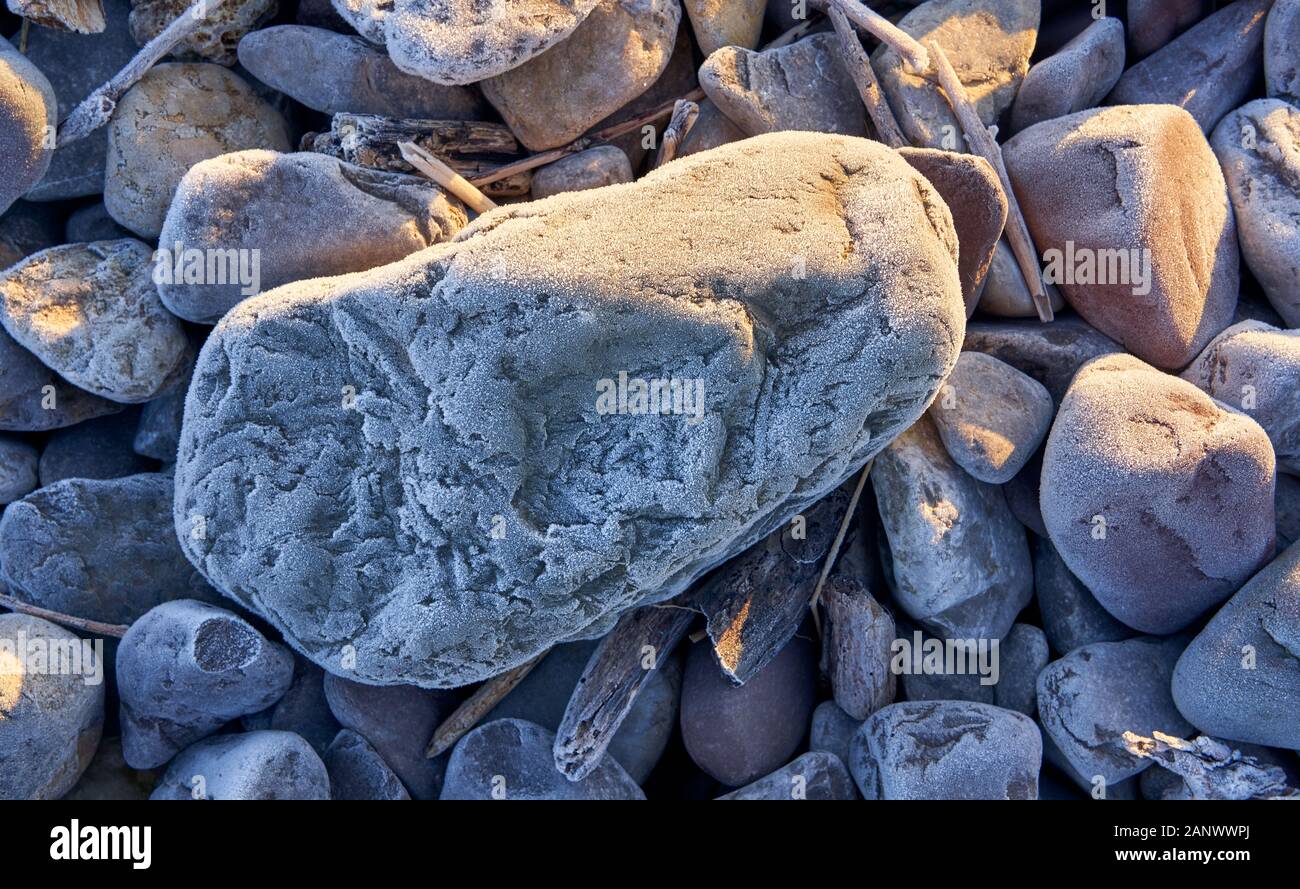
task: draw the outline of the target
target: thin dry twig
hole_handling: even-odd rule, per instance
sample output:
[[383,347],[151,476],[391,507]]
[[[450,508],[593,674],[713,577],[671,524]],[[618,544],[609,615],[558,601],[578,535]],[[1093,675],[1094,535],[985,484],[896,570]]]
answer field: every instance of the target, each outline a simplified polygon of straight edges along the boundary
[[110,624],[65,614],[29,604],[6,594],[0,594],[0,605],[13,611],[39,617],[54,623],[93,634],[122,638],[130,627],[126,625]]
[[860,498],[874,461],[869,461],[862,470],[835,538],[828,553],[818,580],[809,602],[815,629],[821,636],[821,628],[817,607],[822,590],[835,562],[857,508]]
[[1000,148],[987,127],[983,123],[955,71],[940,46],[933,40],[930,44],[931,56],[939,82],[964,132],[971,151],[985,158],[997,173],[1008,202],[1008,214],[1005,233],[1026,283],[1041,321],[1050,323],[1054,316],[1039,266],[1038,253],[1011,185]]
[[29,19],[23,17],[18,48],[20,53],[26,55],[28,47],[28,41],[31,23]]
[[886,18],[857,0],[814,0],[821,7],[837,6],[853,24],[870,33],[883,43],[887,44],[919,74],[929,70],[930,61],[926,47]]
[[894,148],[904,147],[908,144],[901,131],[893,113],[883,95],[868,56],[856,32],[838,4],[832,4],[827,10],[838,38],[838,42],[844,62],[854,80],[861,98],[881,140]]
[[669,123],[664,132],[655,166],[660,168],[674,159],[681,144],[685,139],[694,125],[699,115],[699,107],[697,103],[678,99],[675,106]]
[[147,71],[178,44],[204,25],[207,18],[227,0],[197,0],[143,47],[135,57],[111,79],[102,85],[83,100],[58,127],[57,145],[61,147],[84,138],[108,122],[122,96],[144,76]]
[[496,208],[498,205],[462,176],[435,156],[411,142],[400,142],[396,144],[403,158],[420,172],[450,192],[477,213],[482,214]]
[[551,652],[547,649],[528,662],[486,681],[444,721],[436,729],[426,749],[426,758],[434,758],[449,749],[466,734],[527,676],[537,664]]

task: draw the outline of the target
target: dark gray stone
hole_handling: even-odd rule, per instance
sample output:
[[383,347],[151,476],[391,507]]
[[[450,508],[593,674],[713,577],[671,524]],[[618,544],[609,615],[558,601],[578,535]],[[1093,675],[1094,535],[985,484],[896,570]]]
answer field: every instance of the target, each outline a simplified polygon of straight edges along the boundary
[[1012,114],[1012,131],[1018,131],[1039,122],[1095,107],[1106,97],[1123,73],[1125,62],[1125,35],[1123,23],[1118,18],[1102,16],[1053,55],[1033,65],[1025,77],[1016,96]]
[[112,479],[151,471],[156,465],[132,451],[132,444],[138,423],[139,411],[129,410],[121,413],[87,421],[55,433],[48,439],[40,455],[39,471],[41,487],[48,486],[67,478]]
[[1001,708],[1018,711],[1032,717],[1037,714],[1036,687],[1038,673],[1049,663],[1050,657],[1048,641],[1043,631],[1037,627],[1029,624],[1017,623],[1000,643],[998,664],[999,676],[994,688],[994,703]]
[[25,496],[38,487],[38,452],[35,447],[26,442],[0,435],[0,508]]
[[847,761],[852,738],[861,723],[842,710],[832,701],[825,701],[818,705],[813,713],[810,732],[810,750],[814,752],[822,751],[832,754],[842,762]]
[[784,767],[746,786],[719,797],[718,800],[853,800],[857,798],[856,789],[847,769],[839,758],[827,752],[810,752],[802,755]]
[[1061,654],[1066,654],[1080,647],[1094,643],[1122,641],[1135,635],[1135,631],[1116,620],[1069,570],[1047,537],[1036,537],[1034,544],[1034,566],[1036,595],[1043,628],[1052,649]]
[[303,658],[296,656],[292,681],[284,695],[270,708],[244,717],[241,721],[245,731],[268,729],[290,731],[304,737],[321,756],[339,732],[340,726],[329,708],[324,689],[324,670]]
[[1077,316],[1064,316],[1047,325],[1036,320],[994,321],[973,321],[968,325],[963,349],[988,354],[1016,368],[1044,385],[1058,406],[1079,366],[1098,356],[1122,351],[1122,347]]
[[360,735],[349,729],[342,729],[323,753],[323,760],[329,774],[332,798],[336,800],[410,800],[410,795],[400,780],[368,742]]

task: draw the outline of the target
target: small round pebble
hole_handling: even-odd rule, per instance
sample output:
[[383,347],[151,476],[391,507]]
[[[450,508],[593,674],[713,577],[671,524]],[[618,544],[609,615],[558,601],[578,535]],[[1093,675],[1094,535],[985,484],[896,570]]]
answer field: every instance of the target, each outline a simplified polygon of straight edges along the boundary
[[410,796],[402,782],[368,742],[360,735],[349,729],[341,729],[322,755],[330,779],[332,800],[409,800]]
[[633,174],[629,159],[621,149],[612,145],[603,145],[570,155],[543,167],[534,174],[532,182],[532,196],[534,200],[540,200],[553,194],[597,188],[612,184],[632,182]]
[[219,735],[199,742],[187,748],[175,758],[150,796],[150,800],[330,800],[329,776],[322,760],[303,738],[288,731],[256,731],[240,734]]
[[0,214],[6,212],[15,201],[32,189],[47,172],[53,155],[51,135],[58,118],[58,103],[53,89],[45,75],[24,54],[0,36]]
[[34,446],[26,442],[0,435],[0,508],[20,499],[38,487],[38,451]]

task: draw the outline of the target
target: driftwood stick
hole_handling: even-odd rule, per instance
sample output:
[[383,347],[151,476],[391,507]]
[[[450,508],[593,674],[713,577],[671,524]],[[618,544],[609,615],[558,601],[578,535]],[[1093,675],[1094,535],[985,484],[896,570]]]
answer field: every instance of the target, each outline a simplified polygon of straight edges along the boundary
[[836,704],[856,720],[863,721],[874,712],[893,701],[896,689],[896,677],[890,669],[891,646],[896,636],[896,624],[889,612],[880,606],[857,577],[836,571],[823,589],[823,604],[826,614],[826,625],[823,643],[827,672]]
[[568,704],[557,732],[553,750],[556,767],[571,781],[579,781],[597,767],[621,724],[631,710],[636,697],[658,667],[682,638],[698,613],[675,603],[640,608],[623,616],[613,630],[599,644],[588,662]]
[[6,594],[0,594],[0,605],[13,611],[39,617],[54,623],[93,634],[122,638],[130,627],[126,625],[110,624],[69,615],[31,605]]
[[513,669],[487,680],[446,719],[437,727],[426,749],[426,758],[435,758],[452,747],[503,699],[550,653],[548,649],[531,660]]
[[1182,777],[1189,797],[1195,799],[1243,800],[1248,799],[1300,799],[1300,790],[1289,786],[1285,770],[1245,755],[1221,741],[1203,734],[1189,741],[1155,731],[1150,738],[1126,730],[1122,736],[1124,747],[1130,754],[1152,760],[1160,766]]
[[483,214],[499,206],[457,172],[433,155],[411,142],[399,142],[398,147],[404,159],[420,172],[450,192],[477,213]]
[[931,55],[940,84],[965,134],[971,151],[984,157],[997,172],[1008,202],[1008,215],[1005,233],[1033,300],[1041,321],[1048,322],[1055,318],[1044,284],[1037,251],[1009,179],[1000,148],[987,127],[983,123],[951,64],[938,43],[930,42]]
[[227,0],[197,0],[143,47],[135,57],[111,79],[87,96],[58,127],[57,145],[61,147],[84,138],[109,121],[118,102],[127,91],[140,80],[151,67],[204,24],[206,19]]
[[930,66],[930,59],[926,47],[886,18],[857,0],[814,0],[821,7],[837,6],[851,22],[859,28],[870,33],[883,43],[888,45],[918,73],[924,73]]
[[680,145],[685,139],[694,125],[699,115],[699,106],[696,102],[678,100],[669,123],[663,134],[655,167],[661,167],[673,160]]
[[856,32],[839,5],[833,4],[827,10],[838,38],[838,43],[845,65],[853,78],[868,114],[881,140],[893,148],[908,146],[893,113],[881,91],[879,84],[869,59]]

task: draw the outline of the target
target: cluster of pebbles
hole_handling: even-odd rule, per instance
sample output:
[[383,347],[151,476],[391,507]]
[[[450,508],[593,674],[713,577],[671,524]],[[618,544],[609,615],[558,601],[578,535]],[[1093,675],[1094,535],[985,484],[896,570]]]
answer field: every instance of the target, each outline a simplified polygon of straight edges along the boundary
[[[185,0],[8,0],[0,49],[0,798],[608,799],[1265,798],[1300,792],[1300,0],[1127,2],[1117,18],[1067,0],[331,0],[226,0],[130,82],[100,126],[74,141],[58,124],[188,9]],[[404,142],[440,157],[482,191],[428,174]],[[939,89],[949,63],[966,95]],[[973,116],[1001,147],[968,137]],[[1048,283],[1025,271],[1030,242]]]

